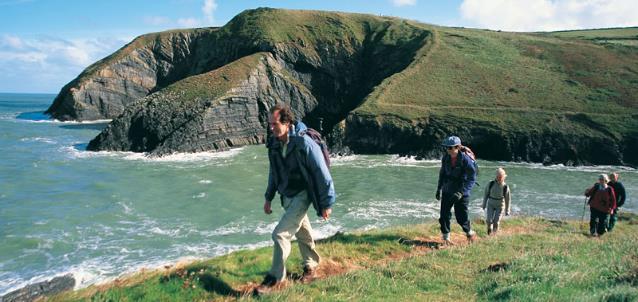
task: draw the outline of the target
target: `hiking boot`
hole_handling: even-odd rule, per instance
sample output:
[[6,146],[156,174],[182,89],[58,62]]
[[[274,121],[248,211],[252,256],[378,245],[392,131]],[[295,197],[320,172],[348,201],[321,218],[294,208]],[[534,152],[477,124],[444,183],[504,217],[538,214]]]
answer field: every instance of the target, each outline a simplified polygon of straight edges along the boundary
[[303,270],[303,272],[300,282],[305,284],[308,283],[312,282],[316,277],[316,268],[312,268],[307,266],[305,266]]
[[442,234],[443,244],[446,245],[453,245],[453,243],[450,239],[450,234],[448,233],[444,234]]
[[254,289],[254,295],[258,296],[261,295],[266,294],[270,292],[279,284],[280,284],[275,277],[269,274],[267,274],[264,279],[259,286]]
[[467,233],[466,234],[467,240],[471,243],[475,241],[477,236],[476,237],[476,233],[472,230],[471,230]]

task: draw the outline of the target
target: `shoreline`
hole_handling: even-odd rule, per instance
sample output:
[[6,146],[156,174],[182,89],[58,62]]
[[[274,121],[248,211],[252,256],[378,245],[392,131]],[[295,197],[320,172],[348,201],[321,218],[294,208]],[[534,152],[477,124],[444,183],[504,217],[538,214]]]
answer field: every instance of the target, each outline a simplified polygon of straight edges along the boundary
[[[113,289],[125,288],[146,282],[151,279],[160,276],[174,275],[181,271],[189,270],[193,267],[198,267],[210,263],[224,263],[234,258],[255,254],[266,254],[266,258],[271,255],[270,245],[263,247],[257,247],[253,249],[240,249],[221,255],[210,258],[194,259],[186,259],[175,262],[168,261],[163,266],[152,268],[141,268],[134,272],[128,273],[72,291],[66,291],[61,295],[84,295],[88,293],[95,294]],[[363,231],[340,232],[325,238],[316,240],[318,246],[328,245],[347,237],[358,236],[371,236],[378,233],[392,233],[397,230],[412,229],[425,229],[432,230],[437,225],[434,221],[422,224],[397,226]],[[528,231],[516,225],[529,223],[532,230],[540,224],[546,224],[560,226],[572,226],[581,223],[574,219],[549,219],[537,216],[515,216],[505,220],[504,230],[509,233],[508,229],[523,233]],[[422,245],[426,240],[431,245],[436,247],[429,250],[438,251],[440,247],[436,241],[438,236],[427,236],[428,241],[419,236],[415,238],[403,238],[403,244]],[[621,222],[623,224],[638,224],[638,214],[624,211],[622,221],[629,221],[629,223]],[[475,227],[481,235],[479,241],[492,240],[493,238],[480,233],[481,227]],[[382,261],[393,261],[403,257],[388,255],[388,259]],[[481,218],[476,218],[472,221],[475,226],[481,226]],[[459,242],[461,237],[455,225],[453,232]],[[582,234],[581,230],[576,229],[572,234]],[[351,271],[340,266],[339,271]],[[289,261],[287,265],[292,266],[293,262]],[[333,260],[327,259],[332,266]],[[293,255],[295,249],[293,246]]]

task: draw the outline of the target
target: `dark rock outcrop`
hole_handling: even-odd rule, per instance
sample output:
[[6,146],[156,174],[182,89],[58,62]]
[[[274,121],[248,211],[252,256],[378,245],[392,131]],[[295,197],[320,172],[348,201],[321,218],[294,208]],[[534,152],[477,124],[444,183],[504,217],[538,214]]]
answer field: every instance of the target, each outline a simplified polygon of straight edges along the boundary
[[[165,91],[155,93],[130,106],[89,144],[88,150],[122,150],[141,152],[148,152],[154,155],[163,155],[175,152],[191,152],[226,149],[230,147],[262,143],[266,140],[264,128],[267,123],[266,109],[272,106],[278,101],[284,101],[292,105],[296,113],[302,115],[316,105],[317,101],[310,92],[284,74],[282,65],[270,53],[259,53],[241,59],[217,70],[190,78],[173,86]],[[190,93],[202,82],[221,80],[230,82],[226,90],[201,92],[191,99],[185,94]],[[244,73],[236,73],[240,69]]]
[[71,274],[57,277],[50,280],[28,285],[28,286],[12,292],[0,297],[0,302],[30,302],[43,297],[52,295],[73,289],[76,281]]
[[[603,129],[588,135],[578,135],[549,127],[537,132],[514,132],[510,133],[491,124],[477,122],[465,123],[432,117],[425,120],[408,120],[393,116],[371,116],[352,114],[346,119],[343,144],[348,146],[355,153],[382,153],[398,154],[423,158],[440,158],[444,153],[439,143],[447,136],[453,134],[462,137],[465,145],[471,146],[473,151],[482,159],[501,161],[514,161],[537,162],[547,164],[586,165],[598,165],[605,164],[638,166],[635,150],[638,140],[636,136],[630,136],[621,141],[616,139]],[[372,137],[369,133],[376,133]]]
[[[145,152],[155,155],[223,149],[266,141],[267,111],[277,102],[285,102],[311,127],[323,130],[334,152],[393,153],[429,158],[439,157],[442,152],[439,143],[446,135],[457,134],[483,159],[570,164],[613,164],[638,165],[638,157],[632,152],[638,145],[636,130],[633,85],[637,80],[630,66],[638,54],[631,49],[606,48],[581,42],[562,44],[564,40],[514,34],[429,26],[395,18],[328,12],[278,10],[264,8],[242,12],[223,27],[171,31],[141,36],[114,54],[89,67],[76,79],[65,86],[47,112],[56,118],[77,120],[115,118],[89,145],[87,149]],[[596,76],[607,67],[616,68],[604,77]],[[627,78],[617,82],[608,80],[611,74]],[[525,67],[535,69],[531,76],[526,75]],[[585,60],[589,54],[601,60]]]
[[[260,143],[265,141],[268,109],[278,102],[290,103],[298,117],[302,117],[311,127],[320,128],[319,122],[326,132],[330,132],[335,124],[343,120],[349,112],[358,106],[369,92],[385,78],[407,66],[420,48],[427,43],[431,33],[402,22],[374,18],[369,21],[357,23],[354,30],[351,25],[338,23],[338,19],[328,18],[341,33],[315,37],[311,44],[299,43],[303,33],[289,41],[274,43],[259,43],[259,37],[251,44],[267,51],[247,56],[243,54],[255,49],[247,46],[222,57],[229,59],[239,55],[241,58],[208,72],[184,78],[139,100],[128,107],[99,135],[88,146],[88,150],[105,150],[147,152],[158,156],[175,152],[190,152],[225,149],[229,147]],[[383,39],[387,35],[396,35],[399,30],[409,39],[389,42]],[[227,24],[226,30],[232,30],[239,23],[248,20],[240,18]],[[206,66],[216,66],[221,61]]]

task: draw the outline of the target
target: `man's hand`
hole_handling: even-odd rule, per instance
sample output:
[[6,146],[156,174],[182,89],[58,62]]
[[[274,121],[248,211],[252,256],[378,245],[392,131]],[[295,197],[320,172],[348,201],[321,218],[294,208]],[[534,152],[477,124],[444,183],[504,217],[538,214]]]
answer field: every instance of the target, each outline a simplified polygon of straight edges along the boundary
[[271,214],[272,212],[271,205],[271,201],[265,201],[264,203],[263,210],[264,208],[264,213],[267,214]]
[[322,213],[322,219],[323,217],[324,221],[327,221],[328,220],[331,214],[332,210],[331,208],[326,208],[328,209],[323,209],[321,215]]
[[436,193],[435,194],[435,198],[438,202],[441,198],[441,191],[437,189]]
[[461,200],[463,198],[463,194],[460,192],[456,192],[455,194],[454,192],[454,196],[457,200]]

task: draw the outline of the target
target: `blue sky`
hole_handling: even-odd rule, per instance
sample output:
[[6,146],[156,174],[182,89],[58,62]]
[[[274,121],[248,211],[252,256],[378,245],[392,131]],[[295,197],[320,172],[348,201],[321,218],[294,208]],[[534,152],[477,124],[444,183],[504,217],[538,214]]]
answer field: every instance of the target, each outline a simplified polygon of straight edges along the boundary
[[429,1],[424,0],[314,1],[292,1],[194,0],[121,0],[101,1],[55,0],[0,0],[0,92],[23,92],[56,93],[90,64],[108,55],[139,35],[168,29],[213,26],[221,26],[243,10],[259,7],[326,10],[388,15],[406,18],[439,25],[473,27],[517,31],[531,31],[632,26],[638,26],[638,1],[634,0],[451,0]]

